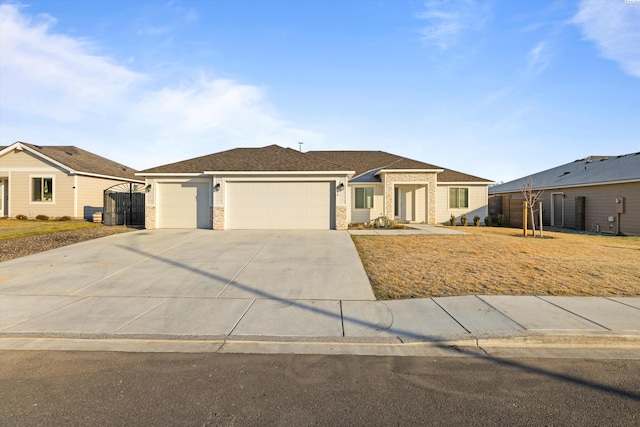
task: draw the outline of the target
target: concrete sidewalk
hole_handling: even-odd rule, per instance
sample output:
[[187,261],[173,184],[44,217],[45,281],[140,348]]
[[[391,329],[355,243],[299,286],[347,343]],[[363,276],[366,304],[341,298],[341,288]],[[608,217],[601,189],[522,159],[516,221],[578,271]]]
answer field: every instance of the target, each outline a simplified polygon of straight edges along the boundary
[[27,296],[6,296],[1,298],[0,349],[66,349],[132,351],[212,351],[230,352],[412,355],[521,354],[550,355],[549,350],[580,349],[591,355],[640,358],[640,298],[492,296],[472,296],[390,301],[247,299]]
[[285,232],[211,232],[200,231],[137,232],[100,239],[0,264],[0,349],[28,349],[282,353],[402,355],[526,355],[563,357],[577,350],[589,356],[640,358],[640,298],[497,296],[470,296],[384,301],[375,300],[348,233],[336,232],[301,233]]

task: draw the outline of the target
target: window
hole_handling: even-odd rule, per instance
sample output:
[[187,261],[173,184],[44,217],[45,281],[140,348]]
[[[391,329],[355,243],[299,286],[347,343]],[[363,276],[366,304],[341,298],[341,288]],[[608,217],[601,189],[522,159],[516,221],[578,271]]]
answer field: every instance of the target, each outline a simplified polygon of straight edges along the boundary
[[355,207],[363,209],[373,209],[373,188],[355,188]]
[[449,205],[450,209],[468,208],[468,188],[451,187],[449,190]]
[[32,202],[53,202],[53,178],[32,178]]

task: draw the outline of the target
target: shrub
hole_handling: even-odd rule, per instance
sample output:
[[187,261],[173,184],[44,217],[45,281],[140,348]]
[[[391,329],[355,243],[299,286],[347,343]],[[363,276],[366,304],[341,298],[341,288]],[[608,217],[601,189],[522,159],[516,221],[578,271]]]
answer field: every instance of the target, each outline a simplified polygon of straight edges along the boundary
[[484,220],[486,226],[491,226],[492,222],[492,220],[491,215],[490,217],[489,215],[485,217]]
[[480,217],[476,215],[476,216],[473,217],[473,222],[474,226],[479,226],[480,224]]
[[497,217],[497,225],[499,226],[503,226],[504,224],[504,216],[503,214],[499,214]]
[[462,214],[460,218],[461,224],[462,226],[466,226],[468,221],[467,216],[466,214]]
[[28,218],[27,216],[22,214],[17,214],[15,218],[18,220],[27,220]]
[[59,218],[58,217],[58,221],[69,221],[72,219],[68,216],[63,216]]
[[46,215],[37,215],[36,218],[36,220],[48,221],[50,218]]
[[394,224],[394,222],[388,218],[384,216],[380,216],[372,221],[372,224],[373,228],[393,228]]
[[451,214],[450,219],[449,221],[451,226],[455,226],[456,224],[456,216],[453,214]]
[[390,228],[397,229],[404,229],[406,228],[404,224],[400,223],[396,223]]

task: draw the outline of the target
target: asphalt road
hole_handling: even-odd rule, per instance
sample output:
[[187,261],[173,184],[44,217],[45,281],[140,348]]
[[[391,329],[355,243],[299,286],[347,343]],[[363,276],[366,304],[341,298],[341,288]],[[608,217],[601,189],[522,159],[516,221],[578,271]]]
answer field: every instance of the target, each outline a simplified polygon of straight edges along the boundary
[[640,425],[640,360],[520,359],[332,356],[298,355],[262,355],[7,351],[0,353],[0,426],[69,425],[95,426],[154,425],[159,426],[254,425],[582,425]]

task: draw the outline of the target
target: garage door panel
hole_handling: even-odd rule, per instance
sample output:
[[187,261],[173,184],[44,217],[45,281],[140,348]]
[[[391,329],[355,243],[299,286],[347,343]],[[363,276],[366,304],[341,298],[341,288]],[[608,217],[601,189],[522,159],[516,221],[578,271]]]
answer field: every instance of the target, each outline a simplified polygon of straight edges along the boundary
[[227,217],[227,228],[232,229],[328,229],[333,227],[332,184],[328,182],[228,182],[227,187],[227,207],[225,216]]
[[187,182],[183,183],[162,183],[158,184],[158,198],[157,207],[159,228],[210,228],[209,219],[209,183],[202,183]]

